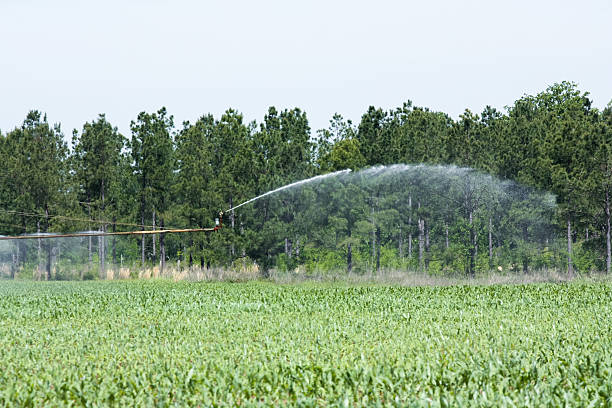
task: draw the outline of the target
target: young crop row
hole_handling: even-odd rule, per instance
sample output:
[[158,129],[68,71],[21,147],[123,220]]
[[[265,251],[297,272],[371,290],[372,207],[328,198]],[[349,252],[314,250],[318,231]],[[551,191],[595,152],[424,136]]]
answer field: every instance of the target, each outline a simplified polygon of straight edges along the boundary
[[0,405],[17,406],[65,405],[218,406],[296,405],[305,406],[437,406],[458,405],[481,406],[604,406],[612,404],[612,286],[608,283],[582,283],[515,286],[393,287],[300,284],[296,285],[208,283],[131,282],[0,282]]

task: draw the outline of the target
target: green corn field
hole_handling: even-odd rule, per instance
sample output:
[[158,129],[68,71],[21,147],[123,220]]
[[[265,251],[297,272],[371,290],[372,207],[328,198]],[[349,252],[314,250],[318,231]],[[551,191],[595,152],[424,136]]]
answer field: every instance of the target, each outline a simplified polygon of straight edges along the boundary
[[575,282],[562,284],[426,287],[353,286],[340,284],[204,283],[156,281],[107,282],[0,282],[0,406],[430,406],[612,406],[612,283]]

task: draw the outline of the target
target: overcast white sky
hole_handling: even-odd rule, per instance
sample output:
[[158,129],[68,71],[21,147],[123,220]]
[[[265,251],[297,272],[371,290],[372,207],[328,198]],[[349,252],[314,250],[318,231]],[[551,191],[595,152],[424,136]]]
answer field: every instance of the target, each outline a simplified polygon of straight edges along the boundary
[[612,0],[528,0],[310,1],[239,0],[221,1],[83,1],[0,0],[0,129],[5,132],[20,125],[31,108],[46,112],[51,123],[61,122],[65,135],[102,113],[127,136],[130,122],[141,110],[152,111],[166,105],[178,124],[210,112],[217,117],[230,106],[242,112],[247,120],[261,121],[270,104],[281,109],[299,107],[307,112],[313,131],[326,126],[335,111],[357,122],[369,105],[393,109],[407,100],[457,117],[466,107],[479,114],[487,103],[500,109],[524,95],[540,92],[552,83],[567,80],[577,82],[581,90],[590,92],[595,106],[604,107],[612,98]]

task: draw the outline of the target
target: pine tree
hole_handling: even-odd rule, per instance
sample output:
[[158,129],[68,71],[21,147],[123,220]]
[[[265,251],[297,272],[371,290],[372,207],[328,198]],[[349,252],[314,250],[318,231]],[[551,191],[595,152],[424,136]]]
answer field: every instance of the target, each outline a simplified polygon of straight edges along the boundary
[[[144,228],[146,219],[152,218],[154,224],[158,223],[160,229],[164,229],[166,213],[171,203],[170,193],[172,188],[174,164],[174,152],[172,132],[174,126],[173,117],[168,115],[166,109],[163,107],[155,113],[149,114],[141,111],[136,120],[131,122],[132,137],[130,146],[134,165],[134,172],[138,180],[138,193],[140,204],[140,222]],[[165,234],[161,233],[159,238],[160,250],[160,268],[163,273],[166,261]],[[144,268],[145,262],[145,235],[141,237],[141,261]]]

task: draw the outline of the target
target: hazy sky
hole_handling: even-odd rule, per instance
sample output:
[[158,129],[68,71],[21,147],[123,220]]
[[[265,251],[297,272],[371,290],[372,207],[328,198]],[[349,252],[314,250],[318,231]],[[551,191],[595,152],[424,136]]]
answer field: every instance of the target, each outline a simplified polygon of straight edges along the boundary
[[466,107],[479,114],[487,103],[501,109],[527,93],[532,95],[561,80],[577,81],[581,90],[590,92],[595,106],[604,107],[612,98],[612,1],[608,0],[526,0],[312,1],[178,1],[84,1],[0,0],[0,129],[5,132],[21,124],[30,109],[45,111],[51,123],[61,122],[65,135],[102,113],[127,136],[130,122],[141,110],[152,111],[166,105],[178,124],[210,112],[217,117],[230,106],[244,113],[246,121],[261,121],[270,104],[282,109],[299,107],[307,112],[313,131],[326,126],[335,111],[357,122],[369,105],[393,109],[407,100],[457,117]]

